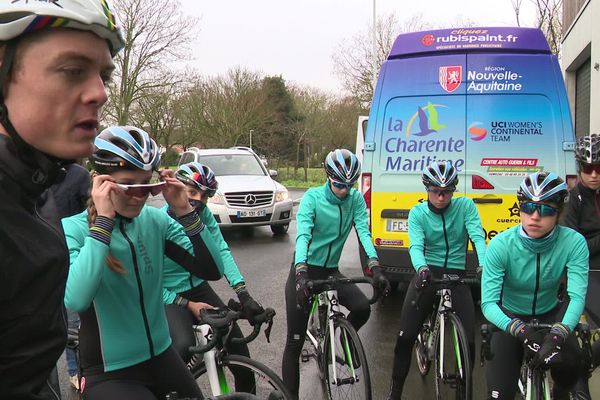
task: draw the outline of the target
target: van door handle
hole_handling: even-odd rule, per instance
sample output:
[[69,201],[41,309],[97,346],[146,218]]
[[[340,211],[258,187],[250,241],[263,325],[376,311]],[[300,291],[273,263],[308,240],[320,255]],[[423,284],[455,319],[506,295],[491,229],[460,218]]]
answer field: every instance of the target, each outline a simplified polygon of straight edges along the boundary
[[503,199],[501,198],[473,198],[474,203],[481,204],[501,204],[503,201]]

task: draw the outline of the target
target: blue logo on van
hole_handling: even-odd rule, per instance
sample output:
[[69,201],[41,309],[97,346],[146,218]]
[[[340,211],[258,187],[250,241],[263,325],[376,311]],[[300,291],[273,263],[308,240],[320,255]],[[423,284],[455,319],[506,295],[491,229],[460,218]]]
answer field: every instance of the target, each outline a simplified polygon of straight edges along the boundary
[[445,125],[439,123],[437,107],[446,107],[445,105],[428,103],[427,106],[423,107],[419,106],[417,111],[411,118],[407,126],[406,136],[409,137],[410,135],[412,124],[418,116],[419,122],[418,122],[420,131],[412,134],[415,136],[425,136],[438,131],[446,127]]

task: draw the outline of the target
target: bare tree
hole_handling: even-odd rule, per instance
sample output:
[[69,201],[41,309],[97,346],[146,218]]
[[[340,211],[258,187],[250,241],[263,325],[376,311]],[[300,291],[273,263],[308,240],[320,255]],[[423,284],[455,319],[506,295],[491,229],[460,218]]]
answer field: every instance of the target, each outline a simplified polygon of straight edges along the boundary
[[[560,53],[562,37],[562,0],[529,0],[529,2],[535,9],[536,15],[534,25],[542,30],[548,42],[550,48],[553,53],[560,57]],[[520,12],[523,4],[523,0],[510,0],[515,14],[517,26],[521,26]]]
[[333,57],[335,74],[341,79],[344,89],[367,109],[374,94],[373,72],[378,71],[387,57],[395,39],[399,33],[428,29],[431,25],[424,21],[421,15],[416,15],[402,23],[398,22],[397,16],[393,13],[378,19],[375,30],[376,44],[375,49],[372,42],[372,26],[367,30],[359,33],[349,40],[339,45],[337,50]]
[[227,76],[202,79],[198,79],[182,101],[180,111],[181,132],[178,136],[178,143],[186,147],[193,144],[200,144],[206,147],[215,146],[219,147],[237,145],[248,136],[251,129],[255,131],[269,121],[272,116],[272,111],[265,107],[265,97],[262,87],[262,78],[260,74],[239,68],[229,70]]
[[522,2],[524,0],[511,0],[511,4],[514,11],[516,20],[516,24],[517,26],[521,26],[520,19],[520,13]]
[[110,98],[106,113],[109,118],[120,124],[127,124],[130,119],[130,113],[136,102],[146,93],[155,90],[166,82],[153,79],[161,69],[170,69],[168,65],[187,57],[188,45],[193,37],[197,23],[195,19],[182,14],[181,7],[178,0],[115,0],[114,2],[123,17],[122,26],[126,44],[115,60],[117,67],[114,84],[109,85]]
[[531,0],[536,9],[537,27],[543,31],[550,47],[551,51],[559,57],[560,57],[560,53],[562,37],[562,0]]
[[149,88],[142,92],[140,97],[136,104],[135,111],[132,116],[132,121],[135,125],[143,127],[147,130],[157,142],[169,148],[172,143],[172,138],[179,125],[177,109],[180,103],[179,100],[184,92],[183,84],[185,75],[180,77],[169,74],[164,74],[155,78],[156,85]]

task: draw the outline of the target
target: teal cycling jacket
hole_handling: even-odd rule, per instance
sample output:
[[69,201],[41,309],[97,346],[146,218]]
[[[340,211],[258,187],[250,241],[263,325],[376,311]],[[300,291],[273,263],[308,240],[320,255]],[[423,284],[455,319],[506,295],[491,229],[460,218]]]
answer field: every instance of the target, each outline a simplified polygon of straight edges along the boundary
[[339,199],[331,190],[328,182],[322,186],[313,188],[306,191],[302,198],[296,218],[297,222],[297,232],[294,265],[305,263],[309,265],[328,268],[337,268],[343,247],[352,227],[356,230],[359,240],[366,252],[368,258],[378,258],[369,232],[366,205],[362,195],[355,189],[351,189],[345,199]]
[[570,301],[562,321],[566,325],[574,329],[584,308],[588,275],[588,248],[584,237],[572,229],[556,225],[554,242],[546,251],[536,253],[524,247],[523,239],[520,235],[520,225],[499,233],[490,241],[484,265],[481,287],[481,308],[486,319],[502,330],[506,330],[511,318],[502,309],[517,315],[534,316],[548,312],[558,305],[557,295],[562,276],[566,271],[567,281],[567,291]]
[[443,213],[439,214],[431,210],[427,202],[419,203],[410,210],[408,220],[408,231],[410,243],[409,254],[415,271],[424,266],[437,267],[443,267],[457,269],[465,269],[468,238],[473,242],[480,264],[484,261],[486,248],[484,233],[476,206],[470,198],[464,197],[456,197],[451,199],[450,205]]
[[[66,288],[64,303],[67,308],[79,312],[94,312],[97,328],[82,325],[81,331],[92,332],[80,342],[99,342],[93,346],[100,353],[104,371],[113,371],[140,363],[162,353],[171,343],[162,297],[163,266],[176,260],[206,278],[217,279],[223,269],[218,260],[219,251],[209,231],[200,224],[195,213],[190,216],[197,229],[188,236],[182,225],[160,210],[146,205],[137,217],[130,219],[117,217],[108,245],[98,239],[91,237],[87,219],[87,211],[62,220],[63,227],[70,255],[70,268]],[[109,253],[122,263],[125,270],[124,274],[111,271],[105,262]],[[100,357],[88,355],[90,359],[96,360]],[[204,275],[201,271],[207,271],[208,275]]]
[[[163,275],[163,302],[166,304],[172,304],[177,294],[191,289],[201,284],[204,280],[192,274],[187,270],[178,264],[167,258],[164,266]],[[223,237],[217,222],[212,213],[208,207],[203,207],[199,214],[201,220],[211,233],[216,246],[219,250],[219,254],[223,263],[224,275],[228,281],[230,286],[233,287],[240,283],[244,283],[245,281],[239,270],[232,256],[229,248]],[[161,210],[166,213],[170,207],[166,205]]]

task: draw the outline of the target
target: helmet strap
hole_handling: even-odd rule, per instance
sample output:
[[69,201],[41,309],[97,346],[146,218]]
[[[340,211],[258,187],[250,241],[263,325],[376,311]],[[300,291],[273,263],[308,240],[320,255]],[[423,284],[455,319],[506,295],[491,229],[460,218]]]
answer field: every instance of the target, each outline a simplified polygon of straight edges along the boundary
[[17,132],[9,118],[9,113],[4,100],[4,90],[14,63],[17,46],[19,38],[6,42],[3,61],[0,66],[0,122],[4,127],[11,138],[15,146],[17,155],[24,161],[31,164],[32,160],[36,169],[32,176],[32,182],[36,184],[54,183],[62,181],[67,172],[58,161],[48,156],[27,143],[23,139]]

